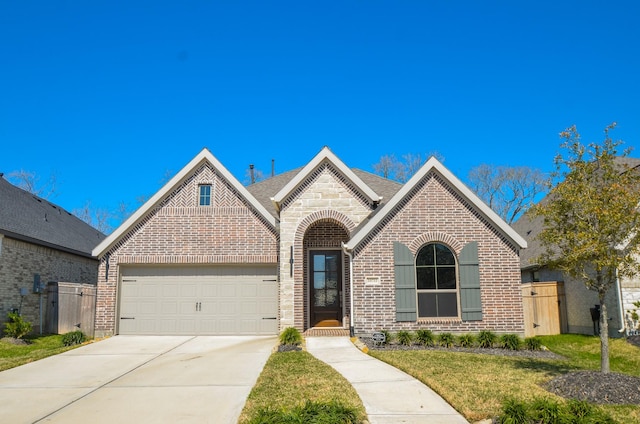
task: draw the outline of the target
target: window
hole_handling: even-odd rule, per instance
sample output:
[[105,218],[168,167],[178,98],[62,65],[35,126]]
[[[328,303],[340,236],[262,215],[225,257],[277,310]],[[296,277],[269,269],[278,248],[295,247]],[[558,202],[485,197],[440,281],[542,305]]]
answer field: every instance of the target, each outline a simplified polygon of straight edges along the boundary
[[199,205],[202,206],[210,206],[211,204],[211,185],[207,184],[202,184],[204,185],[199,185]]
[[431,317],[458,317],[458,292],[456,259],[452,251],[445,245],[438,243],[431,243],[424,246],[419,250],[416,260],[416,280],[418,311],[418,317],[424,318]]

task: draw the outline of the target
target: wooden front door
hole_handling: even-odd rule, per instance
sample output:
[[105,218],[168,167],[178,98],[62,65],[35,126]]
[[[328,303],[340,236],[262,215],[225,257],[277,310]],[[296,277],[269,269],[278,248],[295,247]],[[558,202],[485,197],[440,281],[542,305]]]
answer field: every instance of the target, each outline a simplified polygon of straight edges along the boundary
[[312,327],[319,326],[331,327],[342,325],[342,306],[341,302],[342,290],[342,280],[341,251],[337,250],[329,250],[325,251],[315,250],[309,252],[310,276],[310,323]]

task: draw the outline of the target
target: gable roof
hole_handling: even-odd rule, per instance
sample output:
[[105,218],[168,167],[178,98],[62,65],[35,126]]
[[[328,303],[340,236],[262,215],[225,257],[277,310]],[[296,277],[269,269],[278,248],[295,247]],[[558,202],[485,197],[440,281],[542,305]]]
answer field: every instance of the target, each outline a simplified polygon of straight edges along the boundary
[[[265,179],[245,187],[274,217],[279,218],[277,209],[271,199],[301,171],[302,167]],[[378,205],[382,205],[387,201],[402,187],[401,183],[352,167],[351,171],[373,190],[380,195],[382,199]]]
[[217,160],[207,148],[205,148],[195,157],[131,216],[125,221],[110,235],[97,246],[93,250],[93,256],[100,256],[105,252],[124,235],[156,205],[160,202],[168,195],[186,178],[190,175],[205,161],[210,163],[216,170],[240,195],[244,197],[255,210],[260,215],[270,224],[274,227],[276,226],[276,220],[274,216],[268,212],[265,208],[221,163]]
[[527,248],[527,242],[476,195],[446,168],[435,157],[431,157],[413,176],[371,219],[357,229],[354,233],[349,242],[345,244],[345,248],[352,250],[360,244],[383,220],[405,197],[409,195],[415,186],[430,172],[436,172],[448,182],[449,182],[456,191],[471,204],[490,222],[507,237],[522,249]]
[[13,185],[0,176],[0,234],[13,238],[82,256],[91,257],[91,252],[94,246],[104,239],[105,235],[59,206]]
[[383,198],[377,194],[366,184],[349,168],[326,146],[305,166],[283,187],[271,199],[278,210],[282,201],[300,186],[312,172],[325,161],[327,161],[337,168],[342,175],[349,180],[373,203],[379,203]]

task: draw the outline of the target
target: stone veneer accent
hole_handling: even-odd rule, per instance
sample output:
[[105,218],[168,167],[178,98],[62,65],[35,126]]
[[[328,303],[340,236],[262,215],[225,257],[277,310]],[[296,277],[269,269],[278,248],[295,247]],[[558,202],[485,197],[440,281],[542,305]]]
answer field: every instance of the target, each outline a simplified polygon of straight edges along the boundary
[[[251,263],[274,264],[278,262],[278,236],[276,230],[212,167],[206,162],[150,211],[100,259],[96,315],[96,336],[114,334],[116,330],[116,308],[120,266],[130,264],[230,264]],[[198,188],[199,184],[212,184],[212,206],[198,206],[199,197]]]
[[33,293],[34,274],[39,274],[41,282],[45,284],[42,302],[43,308],[42,313],[43,325],[46,314],[47,303],[47,291],[46,282],[66,282],[95,284],[97,280],[98,262],[97,260],[10,238],[0,236],[0,315],[3,323],[9,310],[19,308],[21,303],[20,288],[26,288],[28,293],[22,300],[21,312],[24,318],[32,323],[35,331],[39,331],[40,316],[39,312],[40,304],[40,295]]
[[[372,209],[363,195],[330,164],[325,161],[292,193],[283,201],[280,216],[280,282],[281,310],[280,323],[281,329],[294,326],[300,330],[305,330],[306,312],[304,282],[304,257],[307,251],[303,247],[306,231],[317,221],[329,220],[343,228],[350,234],[369,215]],[[293,277],[290,272],[291,246],[293,246]]]

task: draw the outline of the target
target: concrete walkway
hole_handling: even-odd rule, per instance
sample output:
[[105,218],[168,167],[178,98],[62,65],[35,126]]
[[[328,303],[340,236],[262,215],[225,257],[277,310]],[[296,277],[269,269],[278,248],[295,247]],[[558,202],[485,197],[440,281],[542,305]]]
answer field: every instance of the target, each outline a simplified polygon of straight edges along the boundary
[[173,336],[118,336],[15,368],[0,372],[0,423],[76,423],[89,422],[93,424],[164,423],[210,423],[235,424],[250,392],[277,342],[277,337]]
[[333,367],[349,381],[358,393],[364,405],[371,424],[412,423],[448,424],[469,423],[466,419],[427,386],[405,373],[360,351],[347,337],[306,337],[307,351],[317,358]]

